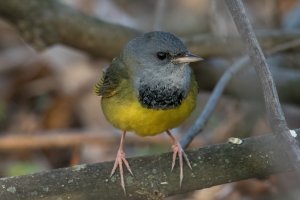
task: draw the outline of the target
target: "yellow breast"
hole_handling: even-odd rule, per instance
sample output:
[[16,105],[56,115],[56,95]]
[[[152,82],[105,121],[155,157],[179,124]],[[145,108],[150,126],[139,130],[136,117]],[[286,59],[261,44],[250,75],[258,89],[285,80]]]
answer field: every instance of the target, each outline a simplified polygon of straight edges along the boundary
[[196,104],[197,88],[197,83],[193,79],[191,89],[186,98],[182,101],[181,105],[175,108],[163,110],[158,110],[146,108],[141,105],[136,96],[132,95],[126,95],[126,93],[131,91],[127,91],[121,92],[124,94],[117,95],[107,98],[102,98],[102,108],[107,120],[117,128],[126,131],[132,131],[139,135],[144,136],[156,135],[165,131],[176,127],[180,125],[191,113],[194,109]]

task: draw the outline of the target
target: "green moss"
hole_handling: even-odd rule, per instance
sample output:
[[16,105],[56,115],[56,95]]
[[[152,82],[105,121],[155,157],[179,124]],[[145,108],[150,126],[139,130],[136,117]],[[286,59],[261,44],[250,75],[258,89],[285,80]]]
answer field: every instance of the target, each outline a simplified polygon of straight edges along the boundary
[[18,162],[11,165],[6,172],[6,175],[9,176],[17,176],[22,175],[29,174],[37,172],[44,170],[43,168],[35,163],[28,162],[22,163],[24,162]]

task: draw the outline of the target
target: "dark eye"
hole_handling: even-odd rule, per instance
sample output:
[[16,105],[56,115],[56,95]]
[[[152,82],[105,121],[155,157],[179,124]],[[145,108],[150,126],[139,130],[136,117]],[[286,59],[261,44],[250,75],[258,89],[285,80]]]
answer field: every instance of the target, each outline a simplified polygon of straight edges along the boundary
[[158,52],[157,54],[157,58],[161,60],[162,60],[166,59],[167,55],[167,53],[165,52]]

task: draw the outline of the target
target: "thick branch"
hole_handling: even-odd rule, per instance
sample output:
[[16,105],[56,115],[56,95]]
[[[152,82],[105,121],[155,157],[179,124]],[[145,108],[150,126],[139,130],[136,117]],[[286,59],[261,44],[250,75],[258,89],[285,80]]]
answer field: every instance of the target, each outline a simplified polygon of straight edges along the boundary
[[84,14],[55,0],[11,0],[9,1],[0,1],[0,15],[15,25],[20,32],[24,39],[38,49],[42,49],[48,46],[59,43],[67,45],[89,52],[91,55],[100,56],[111,58],[117,55],[130,38],[137,36],[140,32],[130,28],[108,23]]
[[[55,44],[63,44],[85,51],[91,55],[105,57],[110,59],[118,55],[123,46],[131,39],[142,32],[130,28],[105,22],[82,13],[55,0],[10,0],[8,1],[0,1],[0,16],[9,21],[16,26],[20,33],[26,41],[38,49],[42,49]],[[193,53],[198,54],[205,57],[209,56],[226,55],[235,55],[243,53],[243,46],[241,41],[235,37],[225,39],[216,37],[212,35],[200,35],[192,37],[186,38],[184,40]],[[300,31],[285,32],[279,31],[270,31],[264,32],[260,31],[257,36],[264,48],[269,48],[281,43],[296,39],[300,37]]]
[[277,143],[281,144],[284,148],[285,152],[288,154],[290,161],[294,161],[295,168],[299,168],[300,164],[300,149],[298,145],[296,140],[290,135],[289,130],[286,123],[284,115],[282,111],[274,81],[268,65],[261,49],[255,35],[252,27],[246,14],[243,4],[240,0],[225,0],[232,15],[235,23],[240,34],[246,45],[250,57],[253,62],[261,84],[263,90],[266,108],[268,115],[270,124],[272,129],[278,140]]
[[[161,199],[164,197],[195,190],[244,179],[259,177],[266,177],[274,173],[291,170],[292,166],[286,160],[286,155],[282,149],[276,145],[274,136],[268,135],[266,136],[256,137],[245,139],[241,145],[227,143],[215,145],[187,152],[193,167],[192,172],[186,167],[184,172],[185,176],[181,190],[179,187],[179,172],[177,166],[173,172],[170,172],[171,160],[171,154],[167,153],[155,156],[141,157],[132,158],[128,159],[134,172],[134,177],[127,173],[125,176],[127,192],[126,198],[120,185],[118,174],[109,179],[109,174],[113,163],[109,162],[87,165],[81,165],[70,168],[66,168],[16,177],[4,178],[0,179],[0,198],[3,200],[20,199],[24,200],[45,199],[50,200],[59,198],[66,199],[81,199],[98,200],[101,196],[101,199]],[[299,128],[296,132],[300,134]]]

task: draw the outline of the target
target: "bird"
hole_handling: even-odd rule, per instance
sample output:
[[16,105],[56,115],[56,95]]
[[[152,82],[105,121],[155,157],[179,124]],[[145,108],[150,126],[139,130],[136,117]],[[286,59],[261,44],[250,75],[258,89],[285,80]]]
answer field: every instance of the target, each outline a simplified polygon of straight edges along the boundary
[[110,176],[114,175],[115,171],[119,168],[121,185],[126,195],[124,179],[123,163],[132,176],[133,173],[127,160],[124,148],[124,143],[126,132],[133,132],[140,136],[154,136],[165,132],[172,140],[172,148],[173,152],[171,170],[173,170],[177,156],[179,157],[180,175],[180,188],[183,180],[183,158],[192,170],[190,162],[182,147],[176,138],[171,134],[170,130],[180,125],[192,112],[195,108],[198,91],[198,86],[193,72],[188,63],[204,60],[202,58],[191,53],[180,39],[170,32],[157,31],[153,31],[144,34],[133,39],[126,44],[119,56],[113,59],[110,65],[103,73],[101,78],[94,88],[95,93],[101,97],[101,105],[105,118],[115,127],[123,131],[122,134],[118,151]]

